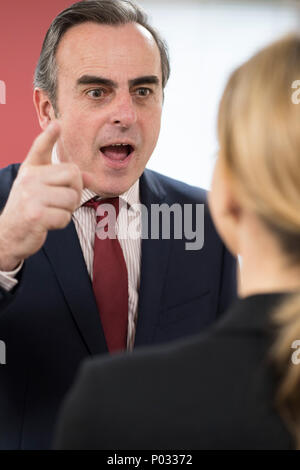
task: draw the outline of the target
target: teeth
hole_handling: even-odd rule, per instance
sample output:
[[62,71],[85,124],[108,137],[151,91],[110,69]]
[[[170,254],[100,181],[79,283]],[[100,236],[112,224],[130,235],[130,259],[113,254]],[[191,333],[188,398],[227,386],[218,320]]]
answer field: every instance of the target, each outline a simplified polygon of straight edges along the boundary
[[113,144],[113,146],[126,146],[129,144],[120,143],[122,144]]

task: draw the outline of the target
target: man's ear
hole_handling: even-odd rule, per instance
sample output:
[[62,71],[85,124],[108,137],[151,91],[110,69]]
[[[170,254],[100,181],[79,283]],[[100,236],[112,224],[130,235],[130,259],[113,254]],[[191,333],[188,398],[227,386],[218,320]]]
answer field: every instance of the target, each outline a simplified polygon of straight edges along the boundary
[[33,100],[40,126],[44,131],[51,121],[55,119],[55,113],[51,102],[48,95],[45,91],[35,87],[33,95]]

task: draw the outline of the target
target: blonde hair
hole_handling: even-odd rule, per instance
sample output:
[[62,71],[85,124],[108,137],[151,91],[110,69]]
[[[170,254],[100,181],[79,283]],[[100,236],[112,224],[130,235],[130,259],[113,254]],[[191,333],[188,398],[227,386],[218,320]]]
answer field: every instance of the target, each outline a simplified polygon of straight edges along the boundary
[[[292,87],[293,82],[300,79],[300,36],[295,33],[284,37],[263,49],[231,74],[221,101],[218,120],[218,130],[220,146],[220,157],[243,205],[255,212],[278,239],[289,265],[300,265],[300,105],[294,104],[291,96],[295,91]],[[300,338],[300,292],[287,297],[273,315],[274,324],[279,328],[271,353],[272,359],[279,373],[280,381],[276,396],[276,405],[295,439],[296,447],[300,449],[300,366],[294,365],[291,359],[293,341]]]

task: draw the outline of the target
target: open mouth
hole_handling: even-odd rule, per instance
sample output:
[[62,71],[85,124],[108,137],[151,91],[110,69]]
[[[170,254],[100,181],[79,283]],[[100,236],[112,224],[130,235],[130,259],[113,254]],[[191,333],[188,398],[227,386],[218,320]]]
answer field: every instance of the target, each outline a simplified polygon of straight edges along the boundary
[[134,151],[134,149],[132,145],[123,143],[118,143],[120,144],[115,144],[101,147],[100,150],[105,157],[115,162],[124,162]]

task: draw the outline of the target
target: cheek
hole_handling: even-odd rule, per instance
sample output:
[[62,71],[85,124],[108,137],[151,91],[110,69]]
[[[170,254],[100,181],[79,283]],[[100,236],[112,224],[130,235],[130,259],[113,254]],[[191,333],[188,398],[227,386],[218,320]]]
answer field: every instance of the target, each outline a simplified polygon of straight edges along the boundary
[[158,108],[149,113],[148,112],[146,116],[143,116],[142,123],[143,133],[145,137],[146,137],[144,142],[147,146],[151,147],[155,147],[160,132],[161,122],[161,110],[162,109]]
[[95,137],[95,133],[97,129],[95,120],[91,119],[91,116],[84,113],[76,113],[73,109],[73,112],[64,114],[61,119],[62,135],[64,139],[66,146],[73,149],[87,147],[91,147],[91,144],[93,144]]
[[69,119],[62,123],[61,141],[64,158],[65,161],[72,161],[77,164],[81,167],[85,167],[91,161],[93,157],[91,149],[93,141],[90,132],[90,128],[82,125],[77,119]]

